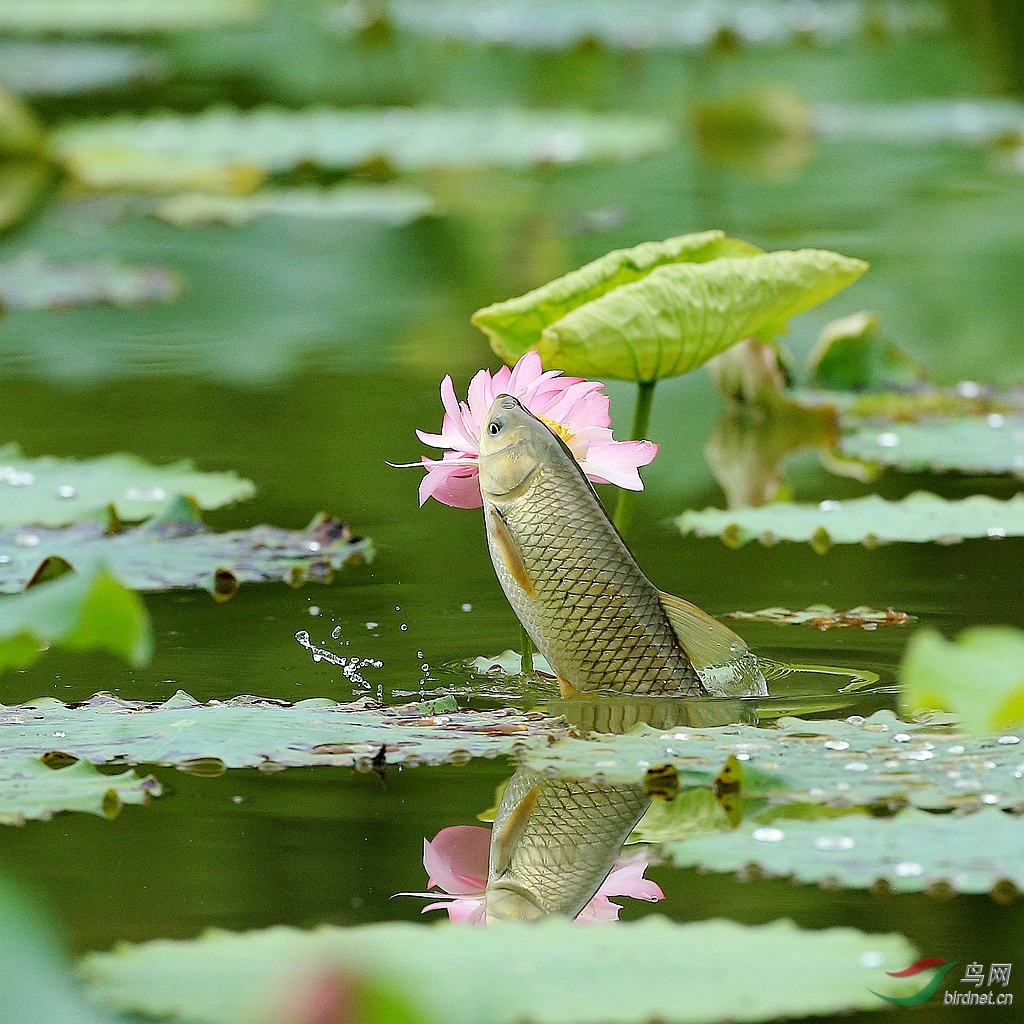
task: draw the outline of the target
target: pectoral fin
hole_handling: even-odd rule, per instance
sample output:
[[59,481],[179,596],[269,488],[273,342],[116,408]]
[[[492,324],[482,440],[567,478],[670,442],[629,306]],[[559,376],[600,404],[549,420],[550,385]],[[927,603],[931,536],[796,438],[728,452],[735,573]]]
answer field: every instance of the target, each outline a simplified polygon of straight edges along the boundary
[[494,550],[511,576],[530,598],[536,598],[536,588],[526,566],[519,548],[499,512],[493,506],[489,510],[486,520],[486,528]]
[[768,692],[764,676],[756,658],[742,638],[728,627],[688,601],[659,591],[661,606],[681,646],[711,694],[731,696],[764,695]]
[[524,796],[518,804],[492,833],[490,856],[490,877],[498,877],[505,871],[509,863],[514,849],[533,811],[540,793],[540,786],[534,786]]

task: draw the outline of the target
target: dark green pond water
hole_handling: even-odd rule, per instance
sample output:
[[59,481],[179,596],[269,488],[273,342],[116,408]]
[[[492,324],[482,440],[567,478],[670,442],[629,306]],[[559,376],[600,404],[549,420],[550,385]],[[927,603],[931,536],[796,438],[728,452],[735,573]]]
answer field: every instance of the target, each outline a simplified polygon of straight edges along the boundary
[[[267,522],[298,529],[324,509],[375,540],[376,561],[341,573],[332,587],[248,586],[224,606],[199,593],[147,596],[157,635],[153,663],[137,672],[108,657],[50,654],[29,671],[4,675],[0,699],[9,704],[48,694],[70,702],[107,689],[129,699],[162,700],[182,688],[201,701],[247,693],[291,700],[371,694],[391,703],[453,690],[467,703],[477,683],[449,663],[517,646],[519,627],[492,574],[479,513],[416,503],[417,471],[386,468],[421,454],[413,429],[438,429],[440,377],[451,372],[460,391],[478,367],[499,365],[467,318],[478,306],[522,291],[618,246],[714,226],[767,248],[829,247],[872,263],[863,281],[795,321],[787,340],[800,362],[826,321],[861,308],[880,312],[886,332],[942,379],[1020,380],[1024,366],[1024,177],[999,146],[886,138],[813,137],[802,159],[769,173],[713,160],[688,140],[664,154],[618,164],[477,174],[427,183],[453,197],[450,212],[403,228],[269,218],[244,227],[176,228],[136,214],[122,199],[51,195],[31,219],[0,241],[0,261],[33,251],[58,261],[99,257],[175,267],[187,285],[184,299],[166,306],[10,312],[0,323],[0,441],[16,440],[27,453],[85,457],[125,449],[158,463],[189,456],[202,469],[234,468],[259,485],[255,501],[208,515],[220,529]],[[109,947],[115,940],[196,935],[211,924],[235,928],[416,919],[420,905],[390,895],[423,888],[422,840],[449,824],[473,824],[510,766],[487,760],[456,767],[388,771],[386,780],[348,770],[234,771],[213,779],[157,768],[166,792],[147,807],[126,807],[114,822],[75,813],[0,832],[0,866],[41,889],[77,951]],[[598,50],[541,55],[395,44],[353,72],[343,45],[302,65],[279,54],[260,73],[255,43],[225,58],[232,34],[160,44],[180,63],[165,93],[102,94],[94,100],[38,102],[47,119],[126,107],[205,106],[207,101],[512,103],[666,112],[684,126],[691,103],[750,83],[782,82],[817,105],[897,104],[911,99],[1020,96],[1022,41],[1003,26],[976,35],[953,3],[947,29],[879,42],[622,56]],[[677,534],[668,517],[724,501],[703,449],[724,408],[703,372],[659,385],[650,436],[663,445],[639,502],[631,545],[658,587],[690,598],[712,613],[772,606],[894,607],[950,634],[978,622],[1024,625],[1024,541],[834,548],[822,557],[803,545],[729,547]],[[723,916],[752,923],[788,916],[807,928],[838,924],[906,934],[926,957],[1006,963],[1024,951],[1024,910],[980,897],[890,897],[655,867],[649,872],[667,892],[657,910],[681,921]],[[896,707],[895,672],[909,629],[817,631],[740,622],[738,629],[753,648],[780,661],[842,665],[879,675],[851,710]],[[1004,498],[1019,489],[1013,480],[887,474],[872,488],[889,498],[926,488],[954,498],[980,489]],[[786,481],[802,501],[859,496],[869,488],[828,474],[806,451],[786,462]],[[356,683],[295,641],[299,631],[343,657],[371,660]],[[631,415],[632,387],[613,384],[613,422],[624,436]],[[960,1011],[935,1005],[917,1012],[920,1021],[958,1021]],[[634,903],[624,919],[652,911]]]

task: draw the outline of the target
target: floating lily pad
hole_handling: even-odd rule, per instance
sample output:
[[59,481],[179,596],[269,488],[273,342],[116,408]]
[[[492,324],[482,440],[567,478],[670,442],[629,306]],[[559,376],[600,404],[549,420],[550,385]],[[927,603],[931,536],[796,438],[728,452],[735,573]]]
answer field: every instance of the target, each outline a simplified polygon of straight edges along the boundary
[[959,500],[947,500],[927,492],[917,492],[899,501],[888,501],[876,495],[845,501],[824,501],[818,504],[775,503],[763,507],[728,510],[710,509],[685,512],[675,520],[682,533],[693,533],[700,537],[718,534],[729,547],[738,547],[754,539],[768,545],[779,540],[808,541],[822,554],[833,544],[863,543],[869,546],[892,541],[954,543],[971,538],[1001,538],[1024,535],[1024,493],[1004,501],[980,494]]
[[767,825],[757,819],[744,821],[735,830],[703,832],[663,846],[664,853],[679,867],[696,867],[710,871],[742,871],[751,867],[764,874],[789,876],[800,882],[852,888],[880,888],[894,892],[948,891],[963,893],[995,893],[1003,899],[1024,888],[1024,863],[1020,855],[1024,840],[1024,819],[989,808],[973,814],[934,814],[911,808],[888,818],[852,813],[836,817],[802,819],[777,816]]
[[107,89],[165,77],[168,69],[167,62],[158,53],[140,46],[89,41],[51,40],[47,41],[0,39],[0,83],[21,96],[28,97],[77,95],[100,89]]
[[106,304],[121,307],[133,307],[155,302],[174,302],[182,296],[182,286],[176,274],[166,268],[121,266],[105,262],[66,264],[49,263],[34,254],[0,264],[0,305],[8,309],[41,309],[56,310],[84,305]]
[[263,189],[246,196],[214,195],[200,192],[180,194],[161,201],[153,212],[161,219],[180,226],[194,226],[215,223],[239,225],[267,216],[282,216],[308,219],[369,220],[401,227],[433,211],[434,201],[424,192],[401,186],[383,186],[377,187],[345,185],[326,189]]
[[220,191],[249,192],[264,175],[291,171],[306,163],[338,171],[382,161],[399,171],[420,171],[432,168],[531,167],[540,164],[570,164],[600,160],[624,160],[663,150],[674,142],[674,132],[666,122],[632,115],[613,115],[509,109],[312,109],[298,112],[269,107],[245,112],[218,107],[198,115],[161,114],[142,118],[125,114],[107,120],[79,121],[57,129],[51,140],[52,156],[87,186],[104,189],[127,188],[164,191],[198,187],[208,190],[220,182]]
[[217,534],[207,529],[190,499],[175,499],[158,516],[141,525],[112,535],[101,522],[82,522],[58,529],[15,527],[0,532],[0,593],[18,592],[33,578],[44,558],[57,557],[77,568],[100,562],[107,564],[122,582],[135,590],[207,589],[217,600],[227,600],[246,582],[285,581],[297,586],[310,579],[329,584],[336,570],[373,559],[373,547],[370,539],[353,537],[346,524],[321,514],[302,532],[266,526]]
[[823,631],[838,628],[858,627],[867,630],[873,630],[882,626],[905,625],[916,621],[916,617],[904,612],[898,612],[891,609],[879,611],[863,606],[858,606],[845,611],[839,611],[826,605],[814,605],[802,610],[792,610],[776,607],[752,611],[737,611],[719,616],[726,619],[769,622],[781,625],[808,625]]
[[526,766],[561,776],[614,783],[638,783],[651,765],[669,764],[697,784],[711,785],[729,755],[739,757],[747,776],[743,791],[778,804],[809,803],[846,807],[905,803],[926,809],[977,809],[987,805],[1024,809],[1024,776],[1019,769],[1024,755],[1020,735],[973,737],[953,726],[902,723],[891,711],[879,711],[867,719],[805,721],[795,718],[781,718],[777,729],[767,729],[741,724],[729,727],[660,731],[639,727],[628,735],[587,740],[563,737],[548,747],[533,747],[525,753]]
[[135,667],[147,663],[152,652],[152,637],[149,617],[142,599],[100,567],[86,574],[68,573],[52,581],[41,583],[22,593],[0,597],[0,675],[6,669],[27,667],[52,645],[74,650],[105,650],[122,657]]
[[762,253],[749,244],[724,237],[721,232],[705,232],[615,251],[525,295],[478,310],[471,319],[487,334],[495,351],[508,362],[516,361],[528,348],[537,349],[545,366],[589,377],[650,381],[689,372],[753,333],[770,337],[783,330],[788,319],[820,303],[857,279],[868,268],[864,262],[819,249]]
[[966,630],[953,642],[946,641],[938,632],[930,629],[919,630],[911,639],[900,666],[903,705],[909,709],[937,709],[953,713],[969,729],[978,733],[1009,728],[1024,724],[1024,632],[1010,627],[985,626]]
[[204,28],[250,20],[260,12],[264,5],[258,0],[102,0],[68,3],[63,0],[5,0],[0,9],[0,31],[25,34],[106,32],[125,34]]
[[[510,922],[491,928],[394,923],[350,928],[325,927],[310,931],[281,927],[241,934],[214,930],[193,941],[157,941],[89,955],[81,963],[82,976],[101,1005],[128,1013],[188,1020],[197,1024],[251,1024],[309,980],[311,970],[383,977],[430,1021],[502,1024],[528,1020],[543,1024],[596,1019],[613,1024],[755,1021],[879,1006],[870,989],[895,992],[901,984],[885,974],[911,963],[917,954],[901,935],[867,935],[852,929],[799,930],[790,920],[754,927],[721,920],[682,925],[656,917],[609,927],[582,927],[557,918],[533,924]],[[742,971],[681,970],[679,965],[734,963],[738,949],[743,951]]]
[[118,518],[128,522],[143,520],[160,511],[174,494],[189,494],[202,509],[212,509],[250,498],[256,493],[254,484],[231,471],[216,473],[198,472],[189,460],[157,467],[130,455],[118,454],[85,461],[48,457],[26,458],[15,444],[0,447],[0,527],[21,524],[61,526],[85,519],[106,516],[108,506],[112,505]]
[[[709,46],[726,37],[746,46],[783,46],[797,40],[828,44],[861,36],[868,24],[888,35],[939,28],[942,24],[940,13],[929,6],[878,6],[862,0],[812,8],[810,12],[799,6],[783,3],[757,5],[755,18],[748,10],[715,0],[699,0],[682,5],[640,0],[625,7],[613,0],[502,0],[392,0],[387,7],[388,16],[403,30],[446,41],[505,45],[536,49],[564,49],[596,42],[610,48],[645,51]],[[342,6],[331,22],[341,34],[350,35],[362,28],[364,12],[375,10],[375,4],[357,1]]]
[[1008,415],[991,413],[982,417],[955,416],[922,418],[914,422],[882,423],[873,422],[857,426],[840,438],[840,450],[847,455],[906,471],[954,471],[972,474],[1011,474],[1024,478],[1024,415]]
[[532,737],[541,742],[566,731],[557,719],[510,709],[446,711],[437,715],[417,704],[390,707],[365,699],[343,704],[317,697],[290,705],[280,701],[248,696],[202,704],[181,691],[163,703],[127,701],[103,693],[72,707],[49,697],[18,706],[0,706],[0,747],[3,757],[39,756],[55,749],[99,765],[106,762],[168,764],[184,769],[265,768],[317,765],[353,766],[368,770],[377,764],[437,764],[508,753]]
[[49,820],[56,812],[75,811],[90,813],[114,819],[124,804],[142,804],[161,793],[160,783],[150,775],[142,779],[132,771],[112,775],[100,773],[90,762],[78,761],[56,769],[49,767],[36,757],[4,755],[0,756],[0,824],[19,825],[28,820]]

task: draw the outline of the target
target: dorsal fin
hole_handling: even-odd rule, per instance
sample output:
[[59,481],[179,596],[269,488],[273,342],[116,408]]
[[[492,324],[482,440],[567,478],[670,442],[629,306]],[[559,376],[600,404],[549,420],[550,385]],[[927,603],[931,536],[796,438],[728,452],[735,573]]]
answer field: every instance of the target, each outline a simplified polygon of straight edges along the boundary
[[511,576],[530,598],[536,598],[536,589],[521,553],[504,520],[496,508],[491,507],[486,518],[486,527],[487,533],[503,564]]
[[527,792],[504,820],[500,824],[496,823],[492,834],[489,861],[489,874],[492,879],[500,876],[507,868],[514,849],[533,811],[540,793],[540,787],[535,785]]
[[688,601],[659,591],[661,606],[681,646],[712,696],[762,696],[768,693],[767,684],[757,659],[740,636],[728,627]]

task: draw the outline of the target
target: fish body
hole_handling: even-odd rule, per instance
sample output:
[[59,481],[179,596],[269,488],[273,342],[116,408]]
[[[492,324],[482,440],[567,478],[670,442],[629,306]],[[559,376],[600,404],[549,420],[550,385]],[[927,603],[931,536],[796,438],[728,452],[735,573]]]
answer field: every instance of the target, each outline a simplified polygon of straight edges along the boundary
[[660,592],[644,574],[606,514],[603,505],[570,451],[555,433],[510,396],[499,396],[493,403],[481,438],[479,468],[489,552],[501,586],[522,624],[558,676],[563,697],[602,689],[628,693],[670,693],[683,696],[746,692],[764,683],[755,661],[739,636],[689,603]]
[[614,865],[623,843],[651,802],[640,786],[605,786],[573,780],[550,779],[540,772],[522,769],[516,772],[506,787],[494,821],[485,902],[485,920],[535,920],[555,914],[575,918],[595,894]]

